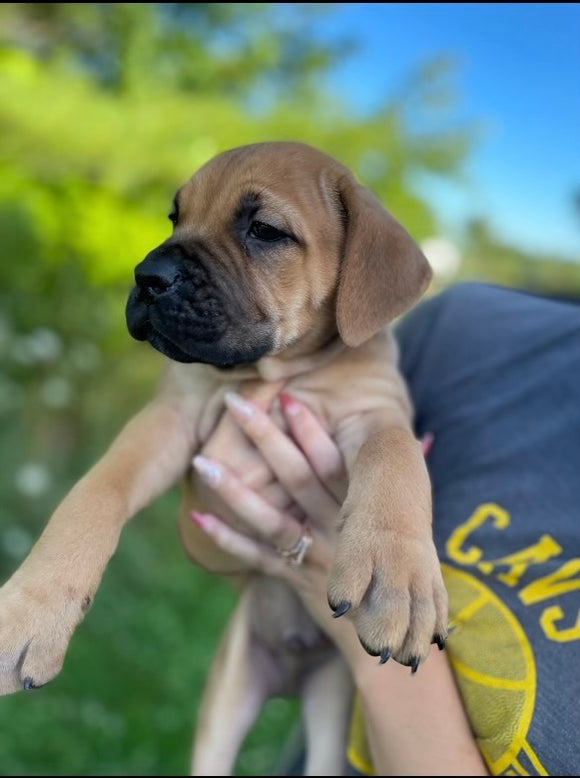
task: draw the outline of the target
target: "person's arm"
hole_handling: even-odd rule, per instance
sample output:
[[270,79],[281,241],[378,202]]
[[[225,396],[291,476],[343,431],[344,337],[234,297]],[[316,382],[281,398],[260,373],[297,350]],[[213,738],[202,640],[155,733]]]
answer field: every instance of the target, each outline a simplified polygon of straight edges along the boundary
[[369,748],[378,775],[490,775],[474,739],[452,672],[447,654],[435,646],[416,674],[411,676],[410,669],[392,661],[382,668],[355,645],[349,650],[344,641],[341,647],[353,672],[363,711]]
[[434,650],[417,673],[392,661],[382,665],[363,650],[347,614],[340,618],[333,618],[327,603],[326,584],[334,548],[336,522],[344,489],[344,475],[340,453],[310,411],[293,399],[286,398],[283,408],[293,440],[284,434],[259,407],[235,397],[229,400],[230,411],[241,428],[260,451],[276,476],[306,515],[312,542],[301,565],[290,565],[277,549],[291,549],[304,534],[304,526],[293,517],[275,508],[217,461],[197,458],[193,461],[199,472],[236,513],[252,535],[258,534],[260,541],[233,529],[213,515],[195,514],[193,519],[220,547],[258,570],[283,578],[295,588],[312,616],[342,652],[351,669],[361,700],[370,748],[376,772],[380,775],[489,775],[474,739],[445,651]]

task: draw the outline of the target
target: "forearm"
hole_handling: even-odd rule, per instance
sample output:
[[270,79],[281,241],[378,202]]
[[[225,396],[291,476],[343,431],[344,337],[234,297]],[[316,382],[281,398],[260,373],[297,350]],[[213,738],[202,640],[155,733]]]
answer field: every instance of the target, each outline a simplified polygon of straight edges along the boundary
[[346,650],[364,712],[366,732],[375,770],[378,775],[489,775],[476,743],[454,679],[447,654],[435,648],[416,674],[412,675],[409,668],[393,662],[380,666],[377,659],[369,657],[361,650],[357,651],[353,644]]

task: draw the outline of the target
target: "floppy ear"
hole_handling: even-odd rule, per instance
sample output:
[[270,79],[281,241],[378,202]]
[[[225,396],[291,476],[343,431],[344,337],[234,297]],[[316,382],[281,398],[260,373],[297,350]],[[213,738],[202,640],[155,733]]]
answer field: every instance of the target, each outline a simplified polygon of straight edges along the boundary
[[339,182],[339,196],[344,211],[346,236],[337,296],[336,315],[339,334],[348,346],[358,346],[378,332],[386,324],[413,306],[420,298],[430,283],[433,271],[419,247],[407,232],[386,210],[374,195],[350,176],[343,176]]

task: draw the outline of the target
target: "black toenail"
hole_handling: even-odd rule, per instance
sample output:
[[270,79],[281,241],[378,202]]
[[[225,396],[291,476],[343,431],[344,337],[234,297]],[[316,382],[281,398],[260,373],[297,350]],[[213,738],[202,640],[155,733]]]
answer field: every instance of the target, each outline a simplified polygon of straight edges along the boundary
[[334,609],[333,617],[338,618],[344,615],[351,607],[351,603],[343,601]]
[[386,663],[391,657],[391,651],[388,649],[386,649],[381,652],[380,656],[380,660],[379,664],[382,665]]

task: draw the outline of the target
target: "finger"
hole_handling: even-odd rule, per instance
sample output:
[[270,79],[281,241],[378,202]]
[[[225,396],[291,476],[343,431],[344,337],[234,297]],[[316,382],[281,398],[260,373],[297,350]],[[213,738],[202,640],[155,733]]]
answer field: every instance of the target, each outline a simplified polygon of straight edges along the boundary
[[192,463],[201,477],[226,503],[247,526],[249,530],[257,533],[260,539],[279,549],[288,549],[293,547],[302,535],[303,527],[299,522],[289,515],[282,512],[270,504],[260,495],[244,484],[235,474],[220,463],[197,455]]
[[253,404],[232,393],[228,393],[225,397],[226,404],[239,426],[260,451],[281,484],[311,519],[325,525],[336,517],[338,506],[334,498],[319,481],[305,456],[298,447],[283,431],[279,429],[271,417]]
[[434,442],[434,435],[430,432],[426,432],[422,437],[420,441],[421,448],[424,456],[427,457],[431,449]]
[[301,403],[294,397],[286,393],[281,393],[280,398],[282,408],[291,433],[305,455],[321,482],[334,496],[338,501],[342,502],[346,496],[347,486],[347,477],[341,452],[323,427],[319,420],[308,407]]
[[269,575],[275,575],[279,577],[284,577],[288,575],[288,565],[281,557],[270,548],[249,537],[238,532],[212,514],[204,514],[194,511],[191,515],[195,523],[225,552],[235,557],[251,568]]

